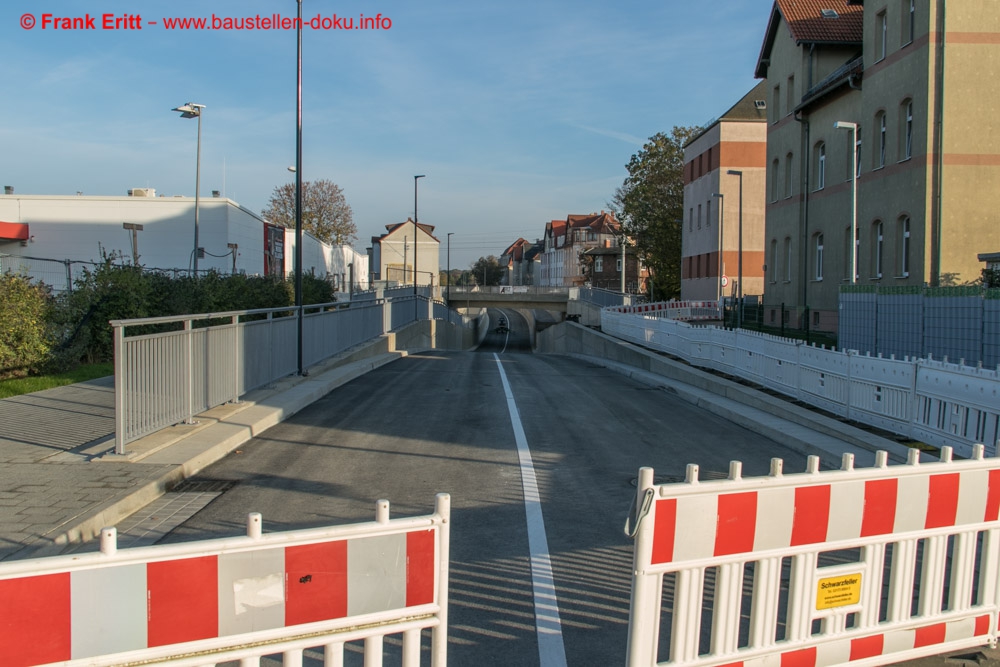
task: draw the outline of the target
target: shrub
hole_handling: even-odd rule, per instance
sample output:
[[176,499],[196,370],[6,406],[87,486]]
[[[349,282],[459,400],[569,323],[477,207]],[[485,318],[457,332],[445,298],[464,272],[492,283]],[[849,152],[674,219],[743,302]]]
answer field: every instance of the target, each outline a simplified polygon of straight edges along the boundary
[[0,377],[22,375],[38,370],[45,364],[52,346],[50,323],[53,302],[49,287],[24,276],[9,273],[0,275]]

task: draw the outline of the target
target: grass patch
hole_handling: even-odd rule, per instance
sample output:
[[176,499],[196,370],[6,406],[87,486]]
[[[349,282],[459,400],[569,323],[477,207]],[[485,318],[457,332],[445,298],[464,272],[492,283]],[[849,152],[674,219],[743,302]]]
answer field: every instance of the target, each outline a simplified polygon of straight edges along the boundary
[[114,371],[113,363],[86,364],[82,365],[71,371],[55,374],[0,380],[0,399],[43,390],[112,375]]

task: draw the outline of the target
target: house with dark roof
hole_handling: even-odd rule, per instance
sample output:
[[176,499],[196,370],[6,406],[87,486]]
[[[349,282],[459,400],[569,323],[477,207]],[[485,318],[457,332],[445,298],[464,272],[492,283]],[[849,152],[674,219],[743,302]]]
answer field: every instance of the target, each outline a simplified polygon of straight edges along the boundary
[[718,118],[704,127],[684,147],[684,213],[682,236],[681,299],[710,300],[733,294],[741,275],[743,280],[742,295],[763,294],[764,232],[764,195],[767,142],[766,82],[760,82]]

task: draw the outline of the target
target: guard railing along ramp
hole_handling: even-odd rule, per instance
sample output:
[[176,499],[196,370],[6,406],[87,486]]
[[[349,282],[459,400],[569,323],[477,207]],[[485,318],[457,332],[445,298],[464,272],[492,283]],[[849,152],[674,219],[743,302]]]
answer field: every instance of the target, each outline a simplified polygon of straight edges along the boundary
[[781,459],[773,459],[769,477],[741,478],[741,463],[732,462],[728,480],[699,481],[697,466],[688,466],[686,483],[654,485],[652,469],[641,468],[638,488],[634,564],[627,664],[631,667],[666,665],[763,667],[767,666],[878,665],[996,642],[1000,561],[1000,458],[984,459],[980,444],[971,460],[952,461],[950,448],[943,448],[941,462],[920,464],[916,449],[906,465],[888,467],[886,452],[878,452],[876,468],[854,470],[852,455],[844,455],[841,470],[819,472],[819,459],[811,456],[805,474],[783,475]]

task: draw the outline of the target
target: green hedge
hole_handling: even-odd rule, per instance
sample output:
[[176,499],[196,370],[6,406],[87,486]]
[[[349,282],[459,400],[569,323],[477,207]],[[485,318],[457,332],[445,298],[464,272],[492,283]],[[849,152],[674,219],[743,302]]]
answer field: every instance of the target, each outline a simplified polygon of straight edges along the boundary
[[[117,265],[108,257],[103,262],[85,271],[75,282],[73,291],[54,299],[45,286],[19,276],[4,275],[0,296],[0,377],[18,371],[29,372],[41,369],[66,370],[83,361],[93,363],[113,360],[113,331],[109,324],[111,320],[181,315],[294,306],[294,286],[292,281],[260,276],[232,275],[209,272],[197,278],[144,271],[141,267]],[[303,276],[303,304],[334,302],[336,297],[330,283],[312,274]]]

